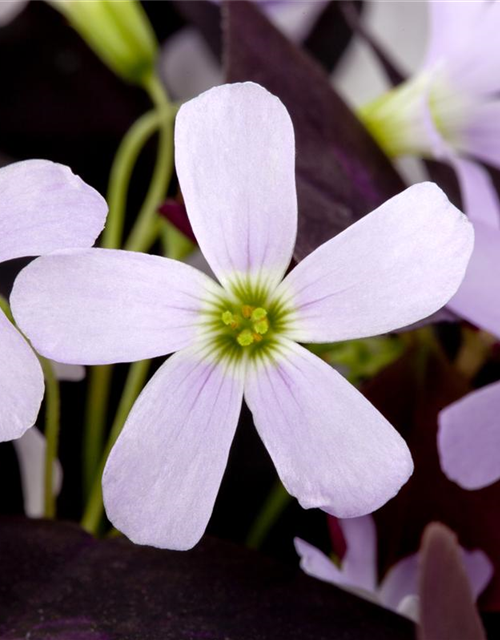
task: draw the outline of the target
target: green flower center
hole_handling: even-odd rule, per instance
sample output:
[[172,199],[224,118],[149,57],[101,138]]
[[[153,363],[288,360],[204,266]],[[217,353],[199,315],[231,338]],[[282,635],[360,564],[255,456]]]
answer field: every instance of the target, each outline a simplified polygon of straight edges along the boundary
[[234,359],[269,356],[276,347],[280,336],[285,334],[293,317],[293,312],[281,299],[272,297],[264,287],[244,283],[238,286],[233,286],[229,295],[218,298],[205,312],[202,325],[203,337],[212,348],[217,357]]
[[237,343],[241,346],[246,347],[261,342],[270,329],[270,325],[267,311],[262,307],[255,308],[250,305],[243,305],[238,313],[226,309],[221,315],[222,323],[235,333]]

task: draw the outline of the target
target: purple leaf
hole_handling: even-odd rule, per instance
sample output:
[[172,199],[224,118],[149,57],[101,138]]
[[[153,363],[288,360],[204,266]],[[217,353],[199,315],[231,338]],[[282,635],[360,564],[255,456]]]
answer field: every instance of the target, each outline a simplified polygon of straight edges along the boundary
[[313,60],[282,36],[252,4],[247,2],[228,2],[225,6],[225,51],[228,82],[252,80],[264,86],[283,101],[291,116],[295,130],[297,153],[296,167],[299,208],[299,227],[295,258],[301,259],[322,243],[340,232],[404,188],[403,183],[388,160],[356,118],[332,89],[327,76]]
[[29,636],[41,640],[160,640],[237,638],[241,640],[326,640],[334,637],[349,640],[411,640],[413,636],[413,625],[393,614],[343,591],[300,574],[258,554],[208,537],[193,551],[181,553],[136,546],[123,539],[97,541],[74,525],[31,520],[3,518],[0,527],[0,634],[2,640],[18,640]]
[[478,615],[456,537],[447,527],[438,523],[431,523],[424,532],[421,549],[421,561],[419,587],[420,597],[420,615],[419,640],[455,640],[462,638],[469,640],[487,640]]

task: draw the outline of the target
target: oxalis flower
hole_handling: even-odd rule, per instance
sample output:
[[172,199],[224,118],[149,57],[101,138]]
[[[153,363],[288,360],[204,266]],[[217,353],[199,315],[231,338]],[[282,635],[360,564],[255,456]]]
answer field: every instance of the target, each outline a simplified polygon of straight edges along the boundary
[[393,496],[412,473],[412,460],[405,442],[373,406],[332,368],[297,343],[330,342],[383,333],[425,317],[444,305],[460,284],[473,244],[473,227],[434,184],[414,185],[309,255],[282,280],[292,256],[297,226],[293,125],[283,104],[259,85],[248,83],[216,87],[181,107],[177,118],[175,134],[177,172],[195,236],[220,284],[188,265],[160,257],[113,250],[73,250],[42,257],[31,264],[17,278],[11,300],[15,318],[40,352],[65,363],[98,364],[137,360],[176,352],[156,373],[139,397],[108,460],[103,479],[104,506],[112,523],[135,542],[177,549],[189,549],[203,535],[223,475],[244,395],[260,434],[288,491],[306,508],[317,507],[346,518],[372,512]]
[[[294,540],[296,550],[301,559],[301,567],[305,573],[319,579],[336,585],[418,622],[420,605],[418,580],[419,576],[420,552],[410,555],[394,564],[379,583],[377,576],[377,538],[375,524],[372,517],[368,515],[362,517],[338,521],[347,547],[345,555],[338,565],[317,548],[298,538]],[[462,560],[474,598],[477,599],[490,581],[493,574],[493,566],[485,553],[480,550],[469,551],[461,548]]]
[[[12,164],[0,170],[0,262],[22,257],[34,256],[69,247],[90,247],[103,228],[107,212],[106,202],[97,192],[72,173],[68,167],[44,160],[31,160]],[[24,338],[11,323],[4,312],[0,309],[0,352],[2,356],[2,365],[0,369],[0,442],[20,438],[35,422],[44,393],[43,375],[38,359]]]
[[465,210],[475,225],[476,245],[464,283],[448,306],[453,312],[500,337],[500,307],[495,301],[500,295],[500,280],[493,275],[500,270],[500,203],[487,167],[500,168],[500,142],[499,57],[498,32],[500,28],[500,2],[492,0],[473,0],[469,2],[428,2],[430,35],[427,52],[420,71],[408,80],[361,109],[360,115],[373,136],[391,157],[416,156],[444,161],[452,166],[458,178]]

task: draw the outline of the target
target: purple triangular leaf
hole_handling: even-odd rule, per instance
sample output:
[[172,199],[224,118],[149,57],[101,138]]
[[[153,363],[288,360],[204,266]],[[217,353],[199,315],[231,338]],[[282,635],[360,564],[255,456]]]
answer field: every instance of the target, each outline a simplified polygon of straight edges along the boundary
[[314,61],[291,43],[271,25],[264,15],[249,2],[226,2],[225,7],[225,57],[228,82],[253,81],[264,86],[283,101],[290,113],[295,129],[297,152],[297,184],[299,207],[299,227],[295,256],[298,261],[325,241],[339,233],[392,196],[404,189],[404,184],[390,163],[357,119],[330,86],[328,77]]

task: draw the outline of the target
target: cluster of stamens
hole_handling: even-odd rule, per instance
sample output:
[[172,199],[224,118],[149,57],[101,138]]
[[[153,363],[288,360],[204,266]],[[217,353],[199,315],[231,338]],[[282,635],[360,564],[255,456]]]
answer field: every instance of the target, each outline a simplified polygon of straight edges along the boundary
[[234,313],[228,310],[224,311],[221,316],[222,322],[236,333],[236,340],[240,346],[245,347],[262,341],[263,337],[269,330],[269,323],[267,311],[261,307],[253,307],[249,305],[243,305],[239,313]]

